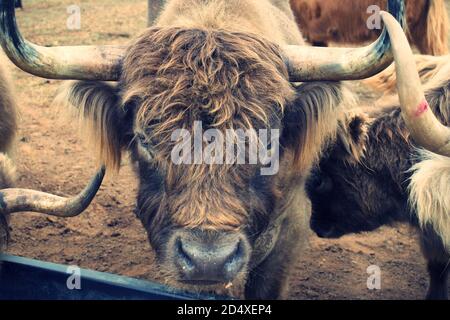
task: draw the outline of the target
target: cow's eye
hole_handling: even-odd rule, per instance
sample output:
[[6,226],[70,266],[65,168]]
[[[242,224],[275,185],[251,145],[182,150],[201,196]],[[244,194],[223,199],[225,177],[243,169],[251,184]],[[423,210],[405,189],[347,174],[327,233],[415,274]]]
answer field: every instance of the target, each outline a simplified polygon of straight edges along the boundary
[[142,134],[137,134],[137,135],[140,145],[146,148],[150,147],[149,146],[149,143],[146,137]]
[[148,160],[150,160],[154,157],[152,147],[149,141],[143,134],[137,133],[136,135],[138,142],[139,149],[145,156],[149,158]]
[[320,194],[322,194],[329,193],[333,188],[333,182],[331,178],[327,175],[321,175],[319,180],[316,186],[315,191]]

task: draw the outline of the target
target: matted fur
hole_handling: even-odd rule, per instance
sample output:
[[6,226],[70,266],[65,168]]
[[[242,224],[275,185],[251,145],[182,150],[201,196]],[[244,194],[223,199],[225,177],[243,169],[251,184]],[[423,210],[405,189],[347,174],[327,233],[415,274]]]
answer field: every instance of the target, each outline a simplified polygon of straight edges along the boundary
[[289,82],[287,71],[279,48],[271,43],[249,34],[209,30],[170,28],[148,30],[132,45],[124,60],[122,83],[126,83],[122,95],[124,105],[135,103],[138,107],[135,126],[145,130],[160,155],[168,162],[175,143],[171,141],[171,135],[174,130],[183,128],[191,131],[195,120],[204,122],[204,124],[220,130],[233,129],[257,129],[270,128],[272,117],[282,118],[283,108],[288,98],[294,96],[294,92]]
[[[409,197],[411,204],[417,211],[417,216],[422,227],[432,226],[441,239],[450,253],[450,158],[437,155],[428,151],[420,150],[419,155],[420,161],[412,167],[413,176],[412,174],[409,190]],[[437,106],[434,111],[441,122],[446,126],[450,125],[450,60],[445,67],[440,69],[434,78],[427,83],[426,96],[428,101],[431,106]]]
[[418,154],[421,161],[414,165],[411,170],[413,172],[409,187],[409,201],[411,205],[416,211],[417,217],[421,227],[424,229],[430,225],[441,238],[446,248],[450,253],[450,159],[421,149]]
[[279,128],[287,100],[294,97],[294,91],[287,79],[287,71],[278,47],[253,35],[223,31],[171,28],[157,28],[149,30],[134,43],[124,60],[124,71],[121,82],[123,104],[136,107],[135,130],[144,135],[154,151],[155,160],[166,172],[165,182],[169,189],[176,187],[179,192],[168,201],[169,212],[175,212],[174,219],[177,224],[183,226],[219,229],[237,228],[245,224],[249,212],[245,204],[236,197],[234,186],[254,174],[254,169],[246,166],[214,165],[195,165],[177,166],[171,162],[171,153],[177,142],[170,138],[176,129],[185,129],[192,133],[195,121],[202,121],[205,130],[214,128],[224,132],[228,129],[270,129],[274,123]]

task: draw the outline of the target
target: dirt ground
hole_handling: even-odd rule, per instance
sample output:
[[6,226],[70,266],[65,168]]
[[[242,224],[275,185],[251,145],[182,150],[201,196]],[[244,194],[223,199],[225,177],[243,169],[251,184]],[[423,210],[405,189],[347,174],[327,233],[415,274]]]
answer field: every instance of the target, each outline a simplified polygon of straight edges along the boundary
[[[12,219],[12,240],[8,253],[58,263],[76,265],[85,268],[163,282],[163,278],[155,266],[153,253],[147,241],[144,230],[133,213],[137,181],[128,165],[124,164],[119,175],[108,177],[90,208],[80,217],[68,219],[50,218],[31,213],[17,214]],[[338,240],[322,240],[312,235],[309,248],[301,256],[292,279],[290,299],[423,299],[427,285],[427,275],[423,259],[416,241],[416,234],[405,225],[394,228],[386,227],[371,233],[348,236]],[[51,104],[60,82],[46,80],[28,75],[10,65],[16,88],[21,117],[16,159],[20,176],[19,186],[36,189],[63,195],[72,195],[82,189],[95,169],[95,160],[85,145],[78,137],[76,129],[61,123]],[[25,11],[18,11],[18,22],[27,39],[42,45],[97,44],[113,44],[126,43],[144,29],[146,24],[146,0],[115,1],[111,0],[24,0]],[[82,23],[80,31],[68,31],[66,27],[67,6],[75,3],[82,6]],[[381,290],[369,291],[366,285],[367,275],[366,268],[371,265],[377,265],[381,268],[382,284]]]

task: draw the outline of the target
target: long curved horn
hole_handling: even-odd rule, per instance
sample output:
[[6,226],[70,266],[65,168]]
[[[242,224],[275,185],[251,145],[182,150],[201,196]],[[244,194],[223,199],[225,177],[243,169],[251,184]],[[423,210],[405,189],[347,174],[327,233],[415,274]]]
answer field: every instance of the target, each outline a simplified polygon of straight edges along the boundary
[[450,156],[450,129],[442,124],[436,117],[429,106],[424,94],[419,76],[416,69],[415,60],[407,39],[401,27],[391,15],[386,12],[382,12],[381,15],[392,40],[392,50],[395,58],[397,81],[397,86],[403,117],[412,137],[416,143],[428,150],[446,156]]
[[[19,33],[15,19],[14,0],[1,0],[0,5],[0,35],[2,46],[5,52],[16,65],[27,72],[41,77],[55,79],[98,80],[114,81],[119,79],[121,62],[126,47],[114,46],[42,47],[24,40]],[[375,74],[387,67],[392,61],[389,38],[384,30],[378,40],[369,46],[361,48],[318,48],[302,46],[287,46],[283,48],[291,81],[330,80],[350,80],[366,78]],[[388,0],[389,9],[403,24],[405,7],[403,0]]]
[[[376,41],[368,46],[360,48],[327,48],[294,46],[292,45],[283,47],[286,61],[291,81],[315,81],[326,80],[330,81],[349,80],[355,80],[367,78],[376,74],[383,70],[391,64],[394,59],[390,50],[390,40],[385,28],[382,33]],[[403,26],[406,22],[404,0],[388,0],[388,9]]]
[[105,174],[105,167],[102,166],[83,191],[76,196],[71,198],[67,198],[33,190],[12,188],[0,190],[0,214],[9,214],[17,212],[29,211],[36,212],[59,217],[73,217],[78,215],[84,211],[89,205],[95,196],[101,185]]
[[120,46],[76,46],[44,47],[33,44],[23,39],[19,31],[16,23],[14,5],[14,0],[0,0],[0,40],[4,51],[14,64],[26,72],[40,77],[52,79],[95,80],[115,81],[119,79],[121,60],[124,54],[126,47]]

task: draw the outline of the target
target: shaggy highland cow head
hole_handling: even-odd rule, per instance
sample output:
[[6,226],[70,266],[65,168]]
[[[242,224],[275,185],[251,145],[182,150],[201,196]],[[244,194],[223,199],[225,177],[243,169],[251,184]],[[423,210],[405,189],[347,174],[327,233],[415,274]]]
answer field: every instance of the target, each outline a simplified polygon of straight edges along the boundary
[[[226,19],[225,28],[213,28],[209,20],[193,29],[179,20],[176,28],[168,21],[164,26],[149,29],[129,46],[92,46],[44,48],[23,40],[17,29],[12,1],[2,1],[0,5],[0,29],[2,46],[12,61],[27,72],[46,78],[82,80],[71,84],[66,97],[83,123],[102,161],[110,168],[119,168],[122,151],[130,152],[139,180],[139,187],[136,213],[143,223],[161,264],[173,279],[186,283],[206,285],[224,283],[244,277],[249,269],[256,267],[273,250],[276,237],[266,234],[269,224],[281,224],[283,215],[293,204],[293,194],[300,192],[306,209],[309,203],[304,196],[304,179],[326,140],[335,134],[340,103],[347,99],[340,83],[331,81],[363,79],[379,72],[391,63],[390,42],[385,30],[374,44],[361,48],[317,48],[288,44],[288,40],[271,41],[271,35],[261,29],[254,34],[238,32],[227,6],[220,6],[220,19]],[[79,196],[62,210],[64,215],[79,213],[89,202],[102,176],[100,170],[98,178]],[[402,21],[404,7],[401,0],[389,0],[390,5],[398,19]],[[54,213],[47,204],[44,209],[27,198],[26,205],[20,204],[20,208]],[[177,15],[189,14],[180,2],[169,2],[166,7],[178,8]],[[13,212],[17,206],[17,194],[10,193],[9,200]],[[211,6],[199,1],[197,10],[207,10]],[[284,22],[273,19],[273,27],[282,29]],[[117,86],[98,81],[118,81]],[[311,81],[298,85],[292,82]],[[261,239],[271,239],[261,245]]]
[[[289,198],[288,187],[305,176],[325,139],[335,130],[336,106],[343,100],[339,83],[313,83],[292,87],[279,47],[251,35],[219,31],[171,29],[150,29],[131,46],[124,58],[122,78],[116,88],[103,83],[77,82],[71,86],[69,98],[72,104],[81,107],[80,112],[100,143],[97,148],[109,167],[119,166],[121,152],[126,149],[131,153],[139,181],[139,188],[136,212],[148,233],[149,239],[165,269],[175,279],[183,282],[201,284],[225,283],[246,275],[255,240]],[[181,146],[180,162],[174,158],[174,151]],[[195,137],[200,125],[204,131],[198,142]],[[202,149],[200,156],[195,148],[196,141]],[[269,155],[270,162],[265,161],[261,154]],[[183,129],[185,136],[173,135]],[[231,133],[231,158],[228,142]],[[208,136],[212,132],[223,134]],[[249,133],[240,137],[239,132]]]

